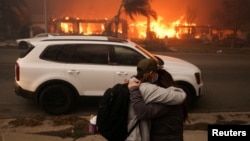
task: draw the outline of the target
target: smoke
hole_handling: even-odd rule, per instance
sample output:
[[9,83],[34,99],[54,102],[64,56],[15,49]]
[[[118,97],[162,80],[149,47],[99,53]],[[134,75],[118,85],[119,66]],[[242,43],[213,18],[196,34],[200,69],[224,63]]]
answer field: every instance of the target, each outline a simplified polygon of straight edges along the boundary
[[180,18],[181,17],[186,15],[187,9],[188,8],[194,9],[196,12],[195,24],[196,23],[202,25],[211,23],[210,22],[211,16],[213,11],[219,8],[219,5],[222,0],[178,0],[152,0],[152,5],[153,7],[157,12],[159,16],[163,16],[167,21],[174,21]]
[[[44,12],[44,1],[47,1],[47,10],[48,16],[52,17],[60,17],[69,16],[82,18],[87,19],[91,19],[110,18],[114,17],[117,11],[122,0],[65,0],[26,0],[30,8],[31,13],[35,15],[42,15]],[[159,16],[163,17],[165,21],[172,22],[179,19],[180,17],[185,16],[187,8],[191,8],[196,10],[196,17],[195,22],[198,24],[208,24],[210,17],[211,13],[214,9],[218,8],[218,5],[221,0],[210,0],[212,1],[204,0],[152,0],[151,3],[152,6]]]
[[109,18],[114,16],[118,9],[120,4],[120,0],[69,0],[26,0],[27,3],[29,7],[30,11],[33,15],[43,15],[44,13],[44,2],[47,1],[47,7],[46,5],[48,16],[52,17],[62,17],[67,16],[83,18],[95,19],[95,18],[99,19],[100,18]]

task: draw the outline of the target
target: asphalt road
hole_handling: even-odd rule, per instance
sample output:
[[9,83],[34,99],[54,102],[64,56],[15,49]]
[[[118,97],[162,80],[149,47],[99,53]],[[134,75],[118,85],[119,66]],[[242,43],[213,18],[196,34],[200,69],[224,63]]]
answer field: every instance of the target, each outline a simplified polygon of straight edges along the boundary
[[[176,53],[178,52],[170,53],[163,53],[163,54],[184,59],[196,65],[201,69],[203,77],[204,84],[204,94],[191,111],[196,113],[205,112],[245,112],[250,111],[250,91],[249,87],[250,81],[250,55],[246,54],[202,53]],[[29,116],[39,114],[45,114],[40,107],[33,102],[30,101],[18,96],[16,96],[13,90],[14,76],[14,67],[15,61],[21,51],[17,49],[8,49],[0,49],[0,118],[9,118],[21,116]],[[93,98],[85,97],[80,100],[80,103],[74,113],[75,114],[88,115],[96,112],[96,108],[98,100],[98,98]]]
[[249,87],[250,81],[250,64],[249,62],[250,58],[250,54],[235,54],[229,53],[231,54],[215,53],[167,53],[167,55],[184,59],[196,65],[201,69],[204,83],[204,94],[202,98],[198,101],[195,107],[192,111],[195,112],[243,112],[250,111],[250,91]]

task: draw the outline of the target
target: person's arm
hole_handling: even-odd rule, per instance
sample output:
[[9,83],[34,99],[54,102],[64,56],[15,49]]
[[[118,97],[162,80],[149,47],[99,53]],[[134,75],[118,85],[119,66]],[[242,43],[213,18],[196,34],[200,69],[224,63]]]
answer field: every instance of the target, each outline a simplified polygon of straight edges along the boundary
[[160,103],[168,105],[177,105],[183,103],[186,97],[186,93],[180,88],[174,87],[172,86],[167,88],[163,88],[154,84],[146,83],[142,83],[139,88],[139,89],[146,104],[151,103]]
[[137,87],[135,83],[134,86],[131,86],[131,82],[129,86],[130,96],[130,101],[135,112],[135,115],[136,113],[138,119],[150,119],[158,117],[164,115],[168,110],[167,106],[162,104],[156,104],[158,103],[152,104],[147,104],[145,103],[141,94],[139,90],[139,83]]

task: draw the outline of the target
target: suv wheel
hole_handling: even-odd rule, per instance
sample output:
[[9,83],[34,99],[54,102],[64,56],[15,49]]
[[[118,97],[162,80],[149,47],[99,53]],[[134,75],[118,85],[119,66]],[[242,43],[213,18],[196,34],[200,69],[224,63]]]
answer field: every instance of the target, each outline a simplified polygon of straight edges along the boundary
[[72,90],[68,87],[64,85],[57,84],[53,84],[44,88],[41,93],[40,98],[39,100],[40,104],[45,111],[46,112],[53,115],[58,115],[66,113],[70,111],[73,106],[74,100],[74,98]]

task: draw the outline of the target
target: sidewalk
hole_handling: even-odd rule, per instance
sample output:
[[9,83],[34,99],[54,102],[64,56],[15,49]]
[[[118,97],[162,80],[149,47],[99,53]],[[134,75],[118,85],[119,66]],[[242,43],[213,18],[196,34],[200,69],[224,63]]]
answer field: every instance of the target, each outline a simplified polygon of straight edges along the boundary
[[[0,141],[74,141],[106,141],[102,136],[98,135],[91,135],[81,138],[75,140],[71,138],[64,138],[48,136],[38,135],[27,134],[19,133],[4,133],[6,134],[2,135],[2,140],[0,137]],[[189,130],[185,130],[184,133],[184,141],[207,141],[207,132],[205,131],[197,130],[193,131]]]
[[[42,125],[32,127],[22,126],[14,127],[9,124],[9,122],[14,119],[0,119],[0,141],[56,141],[107,141],[103,137],[97,134],[95,135],[90,135],[82,136],[78,138],[73,138],[69,136],[63,138],[59,136],[44,135],[40,134],[42,131],[51,132],[58,130],[66,129],[70,127],[70,125],[63,125],[58,126],[52,125],[51,121],[44,121]],[[184,141],[207,141],[207,129],[206,129],[208,124],[242,124],[240,125],[246,124],[250,125],[250,112],[234,112],[230,113],[189,113],[189,121],[185,124],[184,137]],[[86,115],[85,117],[80,117],[87,119]],[[85,127],[87,131],[88,127]]]

